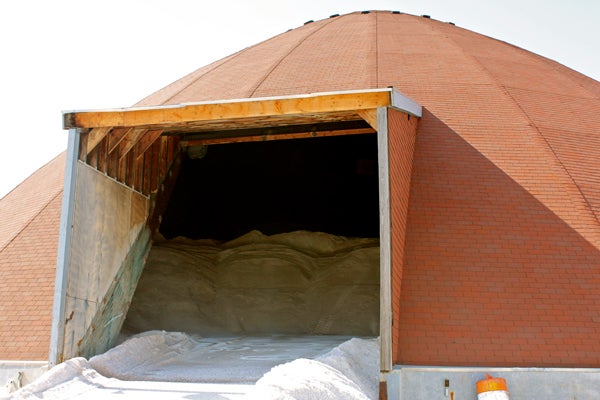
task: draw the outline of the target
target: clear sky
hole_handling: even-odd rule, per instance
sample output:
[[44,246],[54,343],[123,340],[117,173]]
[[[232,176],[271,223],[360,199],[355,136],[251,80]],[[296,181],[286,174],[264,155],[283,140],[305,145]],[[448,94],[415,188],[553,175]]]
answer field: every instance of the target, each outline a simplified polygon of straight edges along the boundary
[[557,61],[595,79],[600,81],[600,0],[424,0],[215,0],[211,1],[199,0],[16,0],[0,2],[0,114],[3,120],[0,135],[0,197],[66,148],[67,132],[62,130],[61,110],[126,107],[197,68],[311,20],[323,19],[332,14],[366,10],[394,10],[417,15],[426,14],[437,20],[452,22],[459,26],[508,42]]

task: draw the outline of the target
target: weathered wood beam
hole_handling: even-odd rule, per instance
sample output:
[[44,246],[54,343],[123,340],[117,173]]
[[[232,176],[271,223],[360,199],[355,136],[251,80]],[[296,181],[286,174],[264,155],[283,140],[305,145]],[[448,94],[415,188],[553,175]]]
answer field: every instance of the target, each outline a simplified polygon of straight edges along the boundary
[[356,129],[369,128],[369,124],[365,121],[361,119],[332,122],[327,122],[292,125],[282,125],[284,126],[275,125],[257,128],[233,129],[210,131],[205,131],[189,133],[181,133],[183,140],[190,140],[201,139],[242,137],[259,136],[269,135],[270,136],[288,134],[327,131],[344,130],[348,131]]
[[72,127],[90,128],[109,127],[133,127],[176,124],[198,121],[212,121],[230,119],[237,119],[285,115],[289,116],[316,113],[333,113],[341,111],[373,109],[379,107],[392,105],[392,89],[376,89],[367,91],[356,91],[310,94],[295,96],[254,99],[247,99],[216,102],[207,102],[146,108],[134,108],[113,110],[69,112],[63,114],[65,130]]
[[117,148],[121,142],[126,136],[131,129],[129,128],[116,128],[111,131],[108,137],[108,152],[112,154]]
[[136,158],[134,167],[135,169],[135,177],[134,181],[133,188],[138,191],[141,192],[143,191],[143,181],[144,161],[144,157],[142,154],[142,157]]
[[117,175],[115,178],[120,182],[122,183],[126,183],[127,172],[127,157],[123,157],[117,159],[118,166]]
[[161,180],[160,171],[160,152],[161,142],[157,140],[152,146],[148,152],[152,154],[152,159],[150,181],[150,193],[154,194],[157,192],[160,180]]
[[87,154],[86,149],[87,137],[89,132],[87,131],[80,131],[79,136],[78,145],[78,149],[76,149],[77,153],[78,160],[82,161],[87,162]]
[[359,128],[361,129],[308,132],[284,134],[270,135],[262,135],[218,138],[197,139],[189,140],[181,140],[180,144],[184,147],[218,144],[269,141],[278,140],[297,139],[323,137],[339,136],[363,134],[371,134],[376,132],[371,128]]
[[169,144],[170,138],[161,135],[160,140],[159,166],[159,176],[162,181],[165,177],[169,161],[168,160],[168,156],[167,152],[169,151]]
[[108,135],[112,128],[113,127],[101,127],[92,129],[88,135],[86,149],[87,155]]
[[131,153],[127,153],[129,154],[125,157],[126,161],[126,169],[125,184],[130,187],[134,188],[136,176],[135,162],[137,158]]
[[107,153],[108,139],[106,136],[95,149],[98,153],[98,164],[97,169],[102,172],[106,173],[107,169]]
[[149,152],[144,153],[144,159],[143,172],[142,193],[147,194],[145,195],[150,195],[151,191],[151,179],[152,175],[153,157],[152,151],[147,151]]
[[139,139],[136,145],[137,146],[136,151],[136,155],[138,158],[142,156],[155,142],[162,134],[163,130],[149,130],[143,134]]
[[358,111],[358,113],[373,129],[377,130],[377,110],[375,107],[374,109],[362,110]]
[[134,128],[129,130],[120,142],[116,150],[118,159],[120,160],[126,156],[129,152],[136,144],[140,138],[147,130],[146,128]]

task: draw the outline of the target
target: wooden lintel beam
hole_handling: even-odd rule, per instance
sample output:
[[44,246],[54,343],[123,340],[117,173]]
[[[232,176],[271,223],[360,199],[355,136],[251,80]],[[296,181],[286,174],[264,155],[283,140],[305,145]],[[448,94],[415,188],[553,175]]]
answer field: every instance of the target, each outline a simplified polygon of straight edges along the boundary
[[135,108],[115,110],[70,112],[64,113],[64,128],[133,127],[160,125],[179,124],[191,122],[225,120],[274,116],[289,116],[316,113],[333,113],[343,111],[371,109],[379,107],[392,105],[393,89],[375,89],[367,91],[355,91],[311,94],[295,96],[257,99],[246,99],[206,103],[208,102],[146,108]]
[[187,133],[178,133],[186,140],[218,138],[218,139],[225,138],[241,137],[260,136],[267,135],[271,136],[300,133],[341,130],[346,130],[346,131],[365,128],[369,128],[369,124],[360,118],[355,120],[307,124],[291,125],[274,125],[265,127],[255,128],[232,129],[213,131],[203,131]]
[[361,129],[324,131],[295,133],[274,135],[260,135],[241,137],[215,138],[184,140],[180,141],[181,146],[186,147],[216,144],[234,143],[253,142],[294,139],[325,137],[376,133],[372,128],[363,128]]

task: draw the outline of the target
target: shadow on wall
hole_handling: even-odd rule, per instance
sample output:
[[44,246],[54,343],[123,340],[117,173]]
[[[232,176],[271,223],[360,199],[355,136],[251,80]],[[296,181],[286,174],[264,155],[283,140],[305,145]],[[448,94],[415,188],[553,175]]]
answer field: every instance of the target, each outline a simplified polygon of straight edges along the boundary
[[600,251],[455,132],[425,109],[417,136],[410,197],[404,269],[402,280],[398,353],[394,356],[396,364],[516,366],[600,367]]

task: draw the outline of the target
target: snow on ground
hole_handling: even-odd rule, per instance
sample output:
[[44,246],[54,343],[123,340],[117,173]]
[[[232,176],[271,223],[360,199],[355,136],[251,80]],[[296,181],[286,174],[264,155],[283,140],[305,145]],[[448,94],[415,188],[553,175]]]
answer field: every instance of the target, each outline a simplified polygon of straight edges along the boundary
[[12,400],[55,399],[151,399],[201,399],[216,400],[257,399],[267,400],[334,399],[364,400],[377,398],[378,376],[378,339],[349,339],[339,336],[293,336],[202,338],[181,333],[152,331],[136,335],[113,349],[88,361],[83,358],[74,358],[53,368],[37,380],[8,397]]

